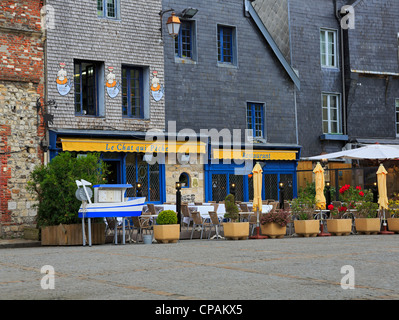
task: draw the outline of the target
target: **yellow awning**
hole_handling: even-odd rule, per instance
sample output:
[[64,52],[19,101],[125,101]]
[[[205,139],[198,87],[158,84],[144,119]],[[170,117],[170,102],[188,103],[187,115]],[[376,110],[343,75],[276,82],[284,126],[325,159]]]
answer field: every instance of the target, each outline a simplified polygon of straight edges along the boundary
[[148,152],[169,153],[179,153],[206,154],[206,145],[204,142],[180,141],[156,141],[134,140],[112,139],[96,139],[74,138],[61,138],[62,146],[63,151],[73,151],[96,152],[135,152],[144,153]]
[[232,149],[213,149],[213,155],[212,155],[214,159],[221,159],[244,160],[261,160],[259,161],[266,160],[296,160],[297,155],[298,151],[292,150],[249,150],[251,151],[236,149],[238,150]]

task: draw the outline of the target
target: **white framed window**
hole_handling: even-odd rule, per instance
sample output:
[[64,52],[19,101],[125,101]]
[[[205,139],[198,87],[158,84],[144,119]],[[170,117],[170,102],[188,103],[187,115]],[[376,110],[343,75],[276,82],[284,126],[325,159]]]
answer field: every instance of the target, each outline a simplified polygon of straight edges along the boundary
[[320,44],[321,66],[323,67],[334,68],[338,68],[337,49],[337,31],[329,29],[320,29]]
[[97,13],[98,17],[100,17],[112,19],[119,19],[119,4],[120,0],[97,0]]
[[326,93],[322,93],[322,110],[323,132],[325,134],[342,134],[341,116],[340,95],[338,94]]
[[396,125],[396,136],[399,137],[399,98],[395,100],[395,105],[396,121],[395,119]]

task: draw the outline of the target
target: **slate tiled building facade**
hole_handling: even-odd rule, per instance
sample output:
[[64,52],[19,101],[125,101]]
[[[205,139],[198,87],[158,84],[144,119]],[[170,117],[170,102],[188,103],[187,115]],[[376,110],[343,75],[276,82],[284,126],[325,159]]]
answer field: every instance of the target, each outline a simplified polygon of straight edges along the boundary
[[[248,201],[253,196],[247,191],[252,189],[252,180],[248,175],[249,171],[234,163],[228,163],[215,149],[236,147],[239,151],[248,146],[257,150],[264,159],[258,158],[264,166],[264,199],[278,198],[278,181],[284,181],[288,186],[287,197],[292,197],[295,184],[296,161],[300,150],[298,143],[295,98],[296,91],[300,85],[286,55],[280,52],[275,42],[267,40],[268,32],[254,10],[250,1],[189,1],[167,0],[162,2],[164,11],[173,8],[182,21],[182,29],[176,41],[169,37],[164,40],[166,96],[165,104],[167,125],[171,120],[178,130],[187,129],[199,134],[213,129],[219,132],[226,130],[232,134],[233,130],[241,130],[242,135],[238,146],[233,146],[231,140],[222,144],[210,142],[208,158],[202,169],[188,167],[177,169],[171,173],[171,178],[177,179],[182,172],[192,176],[203,176],[205,193],[204,200],[222,200],[231,189],[232,182],[236,187],[236,199]],[[199,10],[193,18],[186,18],[182,13],[185,9],[191,7]],[[289,159],[281,154],[272,159],[272,154],[277,151],[292,151],[294,156]],[[254,143],[244,137],[245,129],[253,129],[252,136]],[[250,161],[250,171],[255,163]]]
[[[49,145],[50,159],[62,151],[71,151],[83,154],[90,151],[100,151],[102,159],[109,164],[111,173],[107,183],[129,183],[133,185],[139,181],[143,184],[143,195],[148,197],[149,201],[160,201],[164,198],[163,177],[163,165],[156,164],[150,165],[143,159],[146,133],[151,129],[164,130],[165,124],[163,47],[160,41],[160,19],[161,1],[141,1],[119,0],[108,1],[76,0],[72,1],[48,0],[47,5],[54,11],[54,28],[48,30],[46,45],[47,80],[48,98],[56,101],[57,108],[52,110],[53,120],[49,127]],[[130,188],[128,196],[134,196],[134,191]]]

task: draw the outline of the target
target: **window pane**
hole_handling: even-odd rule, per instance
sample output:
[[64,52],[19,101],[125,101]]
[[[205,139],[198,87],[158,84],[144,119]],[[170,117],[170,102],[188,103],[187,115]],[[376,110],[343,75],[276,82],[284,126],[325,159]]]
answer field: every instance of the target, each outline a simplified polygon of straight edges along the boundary
[[98,16],[103,16],[103,0],[97,0],[97,12]]
[[107,0],[107,16],[113,18],[117,17],[116,16],[116,7],[115,0]]
[[328,125],[328,121],[323,121],[323,133],[329,133]]

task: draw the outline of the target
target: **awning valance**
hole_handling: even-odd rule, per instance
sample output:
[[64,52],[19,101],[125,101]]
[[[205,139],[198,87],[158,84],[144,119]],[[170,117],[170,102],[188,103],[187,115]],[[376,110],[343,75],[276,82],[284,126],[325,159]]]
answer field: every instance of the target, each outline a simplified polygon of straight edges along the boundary
[[144,153],[148,152],[155,153],[153,152],[162,153],[181,153],[204,154],[206,153],[206,145],[204,142],[190,141],[157,141],[135,140],[113,139],[97,139],[75,138],[61,138],[62,146],[63,151],[101,152],[135,152]]
[[296,160],[298,151],[296,150],[251,150],[229,149],[213,149],[212,157],[215,159],[221,159],[244,160],[257,160],[261,161],[272,160]]

